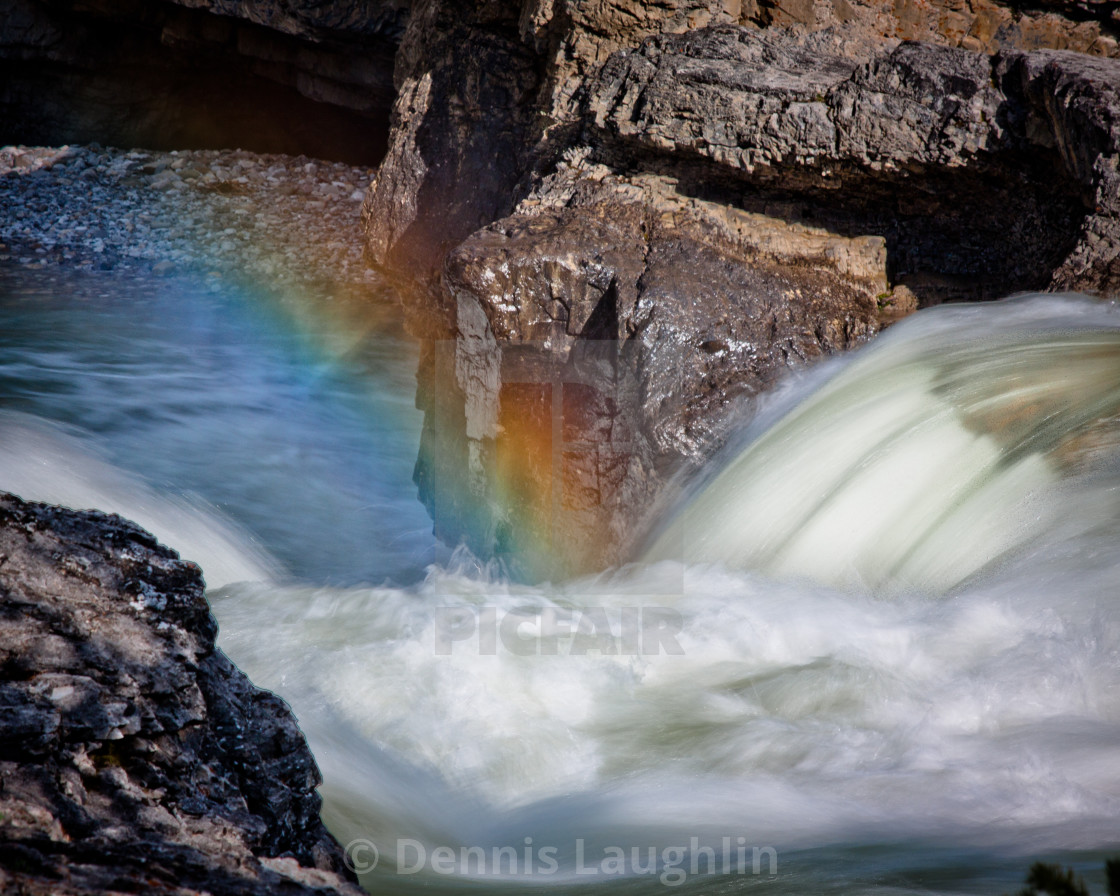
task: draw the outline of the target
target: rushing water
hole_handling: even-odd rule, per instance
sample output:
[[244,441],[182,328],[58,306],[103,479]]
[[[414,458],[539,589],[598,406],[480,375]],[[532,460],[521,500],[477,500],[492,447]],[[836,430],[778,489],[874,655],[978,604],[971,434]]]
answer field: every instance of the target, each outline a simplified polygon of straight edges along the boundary
[[26,272],[0,276],[0,487],[31,497],[120,511],[134,517],[206,569],[223,648],[255,679],[292,703],[325,774],[325,819],[362,867],[377,891],[572,888],[581,892],[731,892],[752,886],[779,893],[1011,892],[1035,857],[1075,863],[1097,881],[1101,857],[1120,847],[1120,443],[1120,313],[1086,300],[1050,298],[922,312],[853,357],[830,363],[781,391],[700,483],[688,484],[640,563],[593,578],[537,587],[509,583],[464,555],[439,556],[410,479],[420,422],[412,404],[414,349],[387,323],[341,356],[311,319],[247,294],[180,283],[44,277]]

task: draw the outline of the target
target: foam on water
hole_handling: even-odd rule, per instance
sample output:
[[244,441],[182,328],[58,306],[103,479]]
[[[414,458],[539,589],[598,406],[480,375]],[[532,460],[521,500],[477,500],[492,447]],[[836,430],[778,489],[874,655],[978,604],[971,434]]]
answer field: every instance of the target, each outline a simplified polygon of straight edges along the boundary
[[[1115,847],[1120,809],[1120,618],[1120,515],[1115,418],[1120,400],[1120,319],[1095,303],[1050,298],[992,308],[960,308],[923,316],[786,398],[786,408],[683,502],[675,528],[638,565],[594,579],[531,589],[437,568],[414,590],[287,591],[277,615],[273,591],[243,587],[215,595],[232,655],[262,678],[275,666],[273,650],[304,659],[273,683],[290,693],[326,773],[326,816],[343,841],[370,837],[388,853],[386,875],[401,837],[436,846],[555,844],[560,868],[545,881],[611,881],[601,873],[581,879],[574,849],[668,845],[772,844],[804,867],[829,867],[837,855],[886,845],[921,880],[975,850],[990,869],[1010,854]],[[506,649],[480,656],[477,640],[437,654],[441,607],[539,616],[546,610],[641,607],[670,606],[682,615],[681,655],[518,656]],[[656,559],[666,544],[683,545],[690,563]],[[824,888],[810,873],[783,886]],[[657,887],[658,879],[634,874],[636,885]],[[425,866],[426,884],[448,883]]]
[[983,306],[948,308],[884,335],[730,460],[673,520],[648,551],[649,558],[677,557],[858,588],[943,592],[997,562],[1034,545],[1079,501],[1065,484],[1073,471],[1102,463],[1086,453],[1115,455],[1120,397],[1120,335],[1115,314],[1095,303],[1049,297],[1004,304],[994,316]]
[[[685,874],[687,888],[719,892],[760,883],[780,892],[993,892],[1014,890],[1029,860],[1047,852],[1100,864],[1096,852],[1120,846],[1120,605],[1120,466],[1117,462],[1118,316],[1110,307],[1078,300],[1052,299],[921,313],[863,352],[819,371],[786,395],[684,499],[678,514],[639,563],[592,578],[535,587],[512,584],[461,555],[411,585],[339,588],[310,581],[278,583],[234,526],[107,467],[81,435],[8,414],[0,420],[0,487],[130,514],[212,572],[235,563],[209,595],[221,626],[220,644],[260,685],[276,690],[293,705],[324,773],[325,819],[342,842],[376,843],[383,860],[363,878],[374,889],[592,885],[597,890],[661,891],[676,848],[732,847],[729,875]],[[633,607],[679,613],[678,653],[594,650],[572,656],[572,637],[542,656],[544,619],[599,614],[624,647],[621,621]],[[416,874],[398,875],[395,860],[414,861],[416,848],[509,847],[532,856],[536,874],[497,874],[454,861],[447,874],[427,862]],[[491,651],[477,634],[486,615],[516,615],[533,650],[518,652],[500,639]],[[607,847],[656,849],[657,870],[608,873],[600,863]],[[754,847],[773,847],[779,874],[750,871]],[[451,618],[477,626],[474,634],[445,642]]]
[[[731,835],[789,850],[840,842],[855,846],[909,839],[999,849],[1089,848],[1114,842],[1120,791],[1115,745],[1120,734],[1120,619],[1110,603],[1115,570],[1054,591],[1014,577],[937,601],[914,595],[889,601],[812,586],[785,585],[747,573],[657,565],[630,569],[614,580],[573,583],[564,589],[507,589],[440,571],[415,590],[285,590],[237,586],[214,595],[227,649],[253,676],[286,694],[296,707],[326,776],[327,817],[343,840],[370,837],[388,851],[399,838],[414,838],[428,845],[537,843],[672,844]],[[664,600],[665,577],[685,583],[673,602],[685,620],[681,656],[481,656],[467,643],[448,656],[435,652],[438,606],[495,606],[506,612],[549,606],[619,607]]]
[[173,546],[186,558],[205,558],[205,575],[209,587],[220,587],[235,582],[248,581],[269,582],[283,573],[281,566],[243,530],[201,499],[161,494],[137,478],[126,474],[99,457],[91,445],[66,433],[61,426],[26,414],[0,410],[0,488],[30,500],[119,514],[146,529],[164,543]]

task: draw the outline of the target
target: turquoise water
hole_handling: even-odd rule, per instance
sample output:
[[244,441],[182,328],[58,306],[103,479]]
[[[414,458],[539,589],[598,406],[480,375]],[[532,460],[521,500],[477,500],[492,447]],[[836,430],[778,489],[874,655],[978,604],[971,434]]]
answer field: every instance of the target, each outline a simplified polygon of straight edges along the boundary
[[[171,496],[230,523],[271,556],[276,576],[334,584],[416,581],[435,556],[430,520],[415,499],[411,476],[422,417],[413,407],[416,349],[391,322],[340,357],[333,349],[329,317],[316,324],[283,297],[214,283],[169,279],[0,269],[0,411],[6,413],[7,438],[20,431],[24,442],[42,441],[42,450],[83,452],[146,484],[161,497]],[[68,458],[56,474],[82,473],[79,458]],[[38,418],[17,426],[13,411]],[[92,487],[99,481],[87,472],[81,476]]]
[[[337,324],[283,300],[207,284],[0,271],[0,487],[33,498],[126,512],[205,569],[224,648],[260,685],[274,689],[293,705],[324,773],[325,818],[375,891],[585,892],[1012,893],[1035,858],[1074,863],[1102,893],[1100,861],[1120,848],[1120,467],[1113,411],[1120,317],[1114,308],[1066,298],[922,312],[858,355],[822,367],[778,392],[699,483],[684,483],[648,553],[624,570],[537,587],[510,582],[466,553],[438,550],[410,479],[422,421],[412,406],[416,349],[391,325],[392,315],[338,352]],[[655,653],[632,648],[624,621],[646,610],[671,623]]]

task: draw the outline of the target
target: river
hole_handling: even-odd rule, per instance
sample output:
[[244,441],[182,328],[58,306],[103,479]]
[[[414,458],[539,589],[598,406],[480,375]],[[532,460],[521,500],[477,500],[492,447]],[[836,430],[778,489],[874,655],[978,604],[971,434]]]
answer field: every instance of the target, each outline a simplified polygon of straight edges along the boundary
[[418,351],[402,333],[386,290],[361,338],[346,338],[347,323],[276,295],[212,281],[0,269],[0,488],[34,499],[124,513],[204,568],[223,649],[256,681],[290,702],[324,772],[324,818],[375,892],[622,892],[999,893],[1015,891],[1035,858],[1074,864],[1101,891],[1100,863],[1120,841],[1120,313],[1082,298],[1051,297],[922,311],[864,349],[787,382],[698,482],[688,483],[646,551],[628,567],[573,581],[528,586],[435,541],[411,479],[422,419],[413,402]]

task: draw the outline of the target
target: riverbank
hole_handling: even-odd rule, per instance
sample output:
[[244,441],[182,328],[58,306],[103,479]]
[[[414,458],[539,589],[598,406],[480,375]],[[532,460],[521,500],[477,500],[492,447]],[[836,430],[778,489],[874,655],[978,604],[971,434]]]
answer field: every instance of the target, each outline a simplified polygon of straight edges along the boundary
[[250,280],[276,287],[330,283],[357,286],[381,282],[363,260],[359,227],[361,201],[374,169],[294,156],[252,153],[239,150],[149,151],[94,146],[0,147],[0,260],[33,268],[59,266],[106,271],[130,271]]

